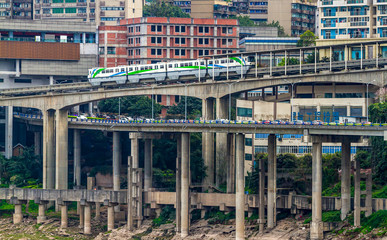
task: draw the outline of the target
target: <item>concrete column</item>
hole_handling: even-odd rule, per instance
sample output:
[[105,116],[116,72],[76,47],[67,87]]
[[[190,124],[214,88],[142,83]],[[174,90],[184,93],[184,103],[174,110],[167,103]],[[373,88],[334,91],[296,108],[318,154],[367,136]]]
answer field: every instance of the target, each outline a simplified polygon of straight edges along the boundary
[[181,212],[181,137],[180,134],[178,138],[177,136],[177,149],[176,168],[176,214],[176,232],[179,233],[181,232],[181,215],[179,214],[177,214]]
[[84,205],[80,205],[79,210],[80,210],[79,213],[79,228],[84,228],[84,213],[85,213],[84,209]]
[[130,133],[131,144],[131,148],[132,164],[133,164],[132,167],[134,168],[138,168],[139,166],[139,148],[138,139],[135,135],[135,133]]
[[91,234],[91,206],[90,204],[86,204],[84,207],[84,234],[88,234],[87,235]]
[[272,229],[275,225],[275,221],[274,220],[276,212],[275,205],[275,173],[276,169],[275,169],[276,147],[276,138],[275,134],[270,134],[268,138],[268,183],[267,212],[267,227]]
[[65,203],[64,205],[60,205],[61,211],[61,228],[67,228],[68,226],[68,207]]
[[107,210],[108,216],[107,215],[108,219],[108,224],[107,228],[108,228],[107,230],[109,231],[114,229],[114,221],[115,223],[114,216],[114,207],[112,206],[108,206],[108,212]]
[[190,223],[189,214],[190,207],[189,202],[189,196],[190,174],[190,133],[182,133],[181,136],[181,156],[182,154],[181,163],[181,219],[181,237],[183,238],[189,235],[189,227]]
[[55,141],[54,123],[55,117],[55,111],[51,110],[43,112],[43,170],[43,189],[53,189],[55,186],[55,156],[54,158],[55,149],[54,151]]
[[38,224],[43,222],[48,219],[47,218],[45,215],[46,205],[46,204],[40,203],[38,207],[38,211],[37,222]]
[[8,158],[8,159],[12,157],[13,153],[13,107],[11,106],[7,106],[5,112],[5,157]]
[[41,154],[40,150],[41,148],[41,132],[34,132],[34,153],[36,156],[40,156]]
[[235,190],[235,147],[234,134],[228,134],[227,137],[227,151],[228,161],[227,168],[228,166],[227,173],[227,193],[233,193]]
[[98,202],[96,202],[95,205],[95,218],[97,221],[100,217],[100,210],[101,204]]
[[360,162],[357,158],[357,160],[355,160],[355,165],[354,184],[354,226],[356,227],[360,227],[361,225],[360,219],[361,215],[361,192],[360,183],[361,179],[360,172]]
[[113,132],[113,190],[115,191],[119,191],[120,189],[120,167],[121,163],[120,154],[121,150],[120,137],[120,133],[118,132]]
[[259,168],[260,172],[259,173],[259,203],[260,201],[259,210],[259,232],[262,233],[263,233],[264,229],[265,217],[265,193],[265,173],[264,160],[260,158],[259,165],[260,163]]
[[150,191],[150,188],[152,188],[152,145],[152,140],[150,139],[145,139],[144,150],[144,191]]
[[[204,180],[204,185],[206,186],[210,185],[214,185],[215,181],[214,172],[214,134],[212,133],[203,132],[202,135],[202,158],[203,156],[205,166],[207,166],[207,170],[206,171],[207,175],[205,179]],[[202,102],[202,112],[203,120],[210,120],[214,119],[214,101],[211,97],[207,99],[203,99]]]
[[22,211],[22,204],[15,204],[14,207],[13,222],[14,224],[18,224],[22,222],[23,218]]
[[130,231],[134,230],[133,229],[133,216],[135,216],[135,214],[133,206],[133,175],[132,177],[133,172],[132,165],[132,157],[128,155],[127,177],[127,222],[127,229]]
[[322,212],[322,143],[320,137],[313,137],[312,156],[312,221],[310,225],[310,236],[311,240],[319,240],[323,239],[323,235]]
[[243,134],[236,134],[236,191],[236,240],[244,240],[245,238],[244,229],[245,231],[245,224],[244,222],[245,218],[245,208],[244,183],[244,136]]
[[342,142],[342,149],[341,170],[342,168],[341,175],[341,219],[343,220],[348,216],[346,215],[350,212],[351,206],[351,176],[350,171],[351,169],[350,164],[351,166],[350,157],[350,150],[351,146],[350,141],[346,140]]
[[81,141],[80,130],[78,129],[74,129],[74,172],[74,186],[80,186],[81,184]]
[[366,192],[365,207],[366,209],[365,216],[368,217],[372,214],[372,174],[367,174],[366,177]]
[[[216,186],[219,186],[218,187],[226,182],[227,174],[227,164],[228,160],[227,153],[227,134],[225,133],[216,133]],[[229,98],[226,97],[222,98],[217,98],[216,101],[216,118],[219,119],[227,119],[228,117],[228,111],[227,113],[228,105],[228,99]]]
[[55,183],[56,189],[68,189],[68,109],[61,109],[56,111],[56,179]]
[[49,76],[49,85],[54,85],[55,83],[54,77],[53,76]]

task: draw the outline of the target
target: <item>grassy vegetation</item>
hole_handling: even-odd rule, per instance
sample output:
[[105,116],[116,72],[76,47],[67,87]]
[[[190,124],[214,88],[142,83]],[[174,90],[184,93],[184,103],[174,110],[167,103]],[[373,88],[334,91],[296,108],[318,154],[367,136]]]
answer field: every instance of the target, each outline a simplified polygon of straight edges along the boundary
[[235,219],[235,211],[232,211],[228,213],[225,213],[216,209],[211,209],[210,211],[206,212],[205,219],[208,219],[208,223],[211,224],[228,224],[229,220],[234,219]]
[[171,206],[167,206],[163,208],[162,207],[162,211],[160,215],[160,216],[154,219],[153,220],[153,226],[157,227],[163,224],[172,223],[175,218],[175,209]]
[[[325,222],[341,222],[340,213],[341,215],[340,211],[327,211],[322,213],[322,221]],[[305,218],[304,224],[307,224],[311,222],[312,220],[312,218],[310,217],[306,219]]]

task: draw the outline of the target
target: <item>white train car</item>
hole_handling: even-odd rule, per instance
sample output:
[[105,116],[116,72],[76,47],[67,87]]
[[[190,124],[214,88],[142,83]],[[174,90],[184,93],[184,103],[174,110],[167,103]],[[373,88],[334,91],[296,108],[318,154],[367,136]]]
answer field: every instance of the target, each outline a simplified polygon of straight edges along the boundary
[[136,65],[112,67],[110,68],[94,68],[89,70],[88,79],[91,84],[97,86],[105,82],[115,82],[118,84],[124,84],[128,82],[133,83],[137,83],[143,80],[153,79],[157,81],[174,80],[178,80],[184,76],[192,76],[204,78],[207,74],[211,77],[217,77],[222,73],[231,72],[235,72],[238,74],[245,74],[251,67],[254,64],[253,61],[249,61],[248,57],[232,57],[228,58],[222,58],[213,60],[211,59],[202,59],[187,61],[181,61],[151,64]]

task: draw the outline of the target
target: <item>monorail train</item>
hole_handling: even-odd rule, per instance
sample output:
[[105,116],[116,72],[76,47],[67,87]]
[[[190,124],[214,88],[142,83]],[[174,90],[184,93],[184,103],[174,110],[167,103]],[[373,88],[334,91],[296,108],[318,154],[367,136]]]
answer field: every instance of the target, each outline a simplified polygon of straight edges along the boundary
[[249,57],[229,57],[231,58],[209,59],[202,59],[187,61],[163,62],[152,64],[135,65],[106,68],[94,68],[89,70],[88,79],[91,84],[97,86],[105,82],[115,82],[118,84],[124,84],[128,82],[133,83],[137,83],[142,80],[153,79],[157,81],[163,81],[167,79],[172,80],[179,80],[180,77],[185,76],[194,76],[197,78],[204,78],[207,74],[211,77],[218,77],[221,73],[232,72],[239,74],[244,74],[254,65],[254,59],[250,59]]

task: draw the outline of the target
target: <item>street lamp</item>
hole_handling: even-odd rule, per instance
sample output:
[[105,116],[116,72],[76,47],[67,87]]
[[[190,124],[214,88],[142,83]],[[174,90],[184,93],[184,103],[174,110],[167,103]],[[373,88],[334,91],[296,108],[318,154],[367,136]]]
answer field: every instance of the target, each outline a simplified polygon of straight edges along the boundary
[[366,93],[367,91],[366,96],[366,110],[367,108],[366,112],[367,122],[369,121],[369,113],[368,109],[369,89],[369,84],[370,84],[376,81],[375,79],[371,81],[366,83],[366,90],[367,88]]
[[291,84],[291,121],[293,121],[293,88],[294,84],[301,82],[301,80],[300,80],[296,82],[293,82],[285,79],[282,81],[286,81],[284,82]]
[[229,114],[228,119],[230,122],[231,118],[231,86],[234,84],[239,82],[239,80],[236,81],[231,83],[227,82],[224,83],[227,84],[229,88]]

